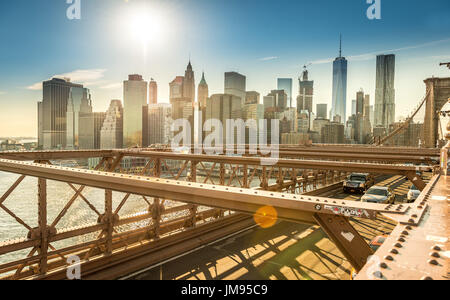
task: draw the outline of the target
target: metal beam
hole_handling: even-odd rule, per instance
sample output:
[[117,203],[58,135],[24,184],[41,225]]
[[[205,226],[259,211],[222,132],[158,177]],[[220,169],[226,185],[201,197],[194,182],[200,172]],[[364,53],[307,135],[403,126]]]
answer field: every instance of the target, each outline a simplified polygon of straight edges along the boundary
[[310,196],[305,196],[231,187],[212,185],[139,176],[126,175],[114,173],[93,171],[78,169],[7,160],[0,160],[0,170],[4,171],[53,180],[72,183],[116,191],[166,199],[248,213],[254,215],[261,207],[271,206],[276,209],[278,218],[301,223],[316,224],[313,214],[319,212],[332,215],[336,214],[350,217],[375,218],[377,214],[382,212],[391,213],[404,213],[409,206],[387,205],[382,205]]
[[[286,159],[280,158],[275,161],[274,167],[283,167],[301,169],[324,170],[335,170],[349,172],[361,172],[398,175],[405,175],[405,172],[428,171],[433,169],[428,166],[415,166],[401,165],[383,164],[365,163],[345,162],[310,160]],[[122,153],[124,156],[137,157],[156,158],[174,160],[190,160],[206,162],[210,162],[256,166],[260,166],[263,158],[215,155],[185,154],[166,152],[142,151],[121,151],[114,154]]]

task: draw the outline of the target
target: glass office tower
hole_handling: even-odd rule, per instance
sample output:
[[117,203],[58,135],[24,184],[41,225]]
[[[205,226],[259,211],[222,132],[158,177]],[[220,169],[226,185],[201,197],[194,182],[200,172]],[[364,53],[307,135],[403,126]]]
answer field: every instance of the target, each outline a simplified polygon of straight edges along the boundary
[[290,78],[278,78],[277,83],[277,89],[280,90],[284,90],[287,95],[287,107],[292,107],[292,92],[293,80]]
[[340,47],[339,57],[336,58],[333,63],[333,80],[332,103],[332,109],[331,116],[333,119],[337,116],[339,116],[341,121],[340,122],[345,124],[346,120],[346,105],[347,83],[347,60],[342,55],[342,48]]
[[142,110],[144,105],[147,105],[147,89],[148,85],[146,81],[144,81],[141,75],[135,75],[129,75],[129,79],[124,82],[124,87],[123,91],[124,97],[124,107],[123,130],[123,142],[125,148],[136,146],[142,146]]

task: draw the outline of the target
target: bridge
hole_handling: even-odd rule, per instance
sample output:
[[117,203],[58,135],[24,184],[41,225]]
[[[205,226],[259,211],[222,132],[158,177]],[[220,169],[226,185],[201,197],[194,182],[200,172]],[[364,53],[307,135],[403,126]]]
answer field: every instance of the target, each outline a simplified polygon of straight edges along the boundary
[[[66,279],[75,257],[83,279],[104,279],[135,278],[136,274],[146,274],[151,267],[183,256],[253,227],[263,236],[285,224],[302,224],[305,232],[313,228],[322,230],[338,254],[358,272],[357,279],[448,279],[448,183],[447,168],[448,145],[442,149],[330,145],[315,145],[308,147],[280,145],[280,159],[271,166],[261,165],[261,153],[251,154],[248,150],[242,156],[207,155],[204,148],[197,154],[175,153],[165,149],[131,149],[70,151],[0,152],[0,171],[17,175],[6,190],[0,192],[0,211],[13,222],[23,236],[12,236],[12,228],[0,228],[2,236],[8,239],[0,243],[0,276],[4,279]],[[366,172],[376,175],[379,180],[401,180],[412,183],[422,191],[414,203],[375,204],[337,195],[344,178],[351,172]],[[362,228],[381,228],[380,222],[392,225],[382,233],[388,234],[386,242],[374,253]],[[130,168],[125,162],[130,159],[138,159],[141,163],[138,168]],[[79,219],[68,215],[82,208],[86,210]],[[98,162],[95,168],[87,168],[86,160]],[[68,160],[80,162],[78,166],[68,165]],[[137,212],[130,208],[130,203],[141,209]],[[26,196],[20,196],[20,189],[26,190]],[[32,210],[31,216],[23,216]]]

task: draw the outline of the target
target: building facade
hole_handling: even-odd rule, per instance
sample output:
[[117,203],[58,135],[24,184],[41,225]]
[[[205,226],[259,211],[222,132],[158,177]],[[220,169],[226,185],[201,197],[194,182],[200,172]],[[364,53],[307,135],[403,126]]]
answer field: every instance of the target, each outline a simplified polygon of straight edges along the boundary
[[245,104],[259,104],[260,102],[260,94],[258,92],[254,91],[247,91],[246,94]]
[[79,149],[83,150],[100,149],[101,147],[101,132],[106,116],[106,112],[92,112],[88,113],[79,113]]
[[316,118],[319,119],[327,119],[327,104],[317,104],[316,107]]
[[312,113],[313,109],[313,101],[314,85],[314,81],[309,80],[308,76],[308,72],[309,71],[305,70],[302,75],[302,79],[299,79],[299,94],[297,98],[297,112],[299,113],[302,111],[306,110],[310,114]]
[[246,77],[243,75],[236,72],[226,72],[225,75],[225,80],[224,84],[225,90],[224,89],[225,94],[232,95],[241,98],[241,102],[243,106],[244,103],[246,98]]
[[348,64],[346,58],[342,56],[342,42],[341,44],[339,53],[339,57],[336,58],[333,63],[333,76],[332,99],[332,104],[331,117],[333,120],[335,116],[340,116],[340,123],[345,123],[347,117],[346,114],[347,77],[347,70]]
[[67,130],[66,149],[79,149],[79,113],[88,113],[92,112],[92,104],[91,95],[89,90],[85,88],[76,87],[72,87],[69,95],[69,99],[67,107]]
[[106,113],[105,119],[102,126],[100,134],[100,149],[119,149],[123,147],[123,108],[121,100],[112,100],[108,109]]
[[292,96],[293,86],[293,82],[292,78],[278,78],[277,81],[277,89],[280,90],[284,90],[287,96],[287,100],[286,107],[292,107]]
[[162,104],[149,104],[148,106],[144,106],[143,111],[144,113],[143,118],[144,122],[143,127],[143,139],[144,147],[157,144],[161,144],[165,145],[170,144],[172,137],[171,127],[172,123],[172,106],[169,104],[160,103]]
[[123,142],[125,148],[137,146],[142,146],[142,107],[147,104],[147,89],[148,85],[146,81],[144,81],[141,75],[134,74],[136,75],[129,75],[128,80],[124,81],[123,90],[124,107],[123,130]]
[[66,148],[67,142],[67,109],[71,88],[78,88],[83,89],[82,85],[71,83],[69,78],[64,79],[54,78],[43,82],[43,98],[38,115],[41,119],[37,121],[41,124],[41,128],[38,134],[39,139],[38,143],[44,150],[53,149],[62,149]]
[[157,104],[158,102],[157,96],[158,94],[158,90],[157,83],[152,77],[151,80],[149,83],[149,104]]
[[374,115],[375,119],[373,125],[385,127],[388,131],[390,125],[395,122],[395,90],[394,86],[395,72],[395,55],[391,54],[392,55],[381,55],[377,56],[376,65],[376,82]]
[[208,100],[209,94],[209,90],[208,85],[205,79],[204,72],[202,74],[202,78],[198,86],[198,102],[200,106],[200,108],[206,108],[207,98]]

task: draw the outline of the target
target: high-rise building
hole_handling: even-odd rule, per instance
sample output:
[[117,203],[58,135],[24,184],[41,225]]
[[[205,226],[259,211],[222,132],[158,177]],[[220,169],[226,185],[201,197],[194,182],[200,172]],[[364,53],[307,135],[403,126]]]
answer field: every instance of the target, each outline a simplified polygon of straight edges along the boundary
[[241,105],[245,104],[246,94],[246,77],[243,75],[236,72],[226,72],[225,75],[225,82],[224,86],[225,88],[224,90],[225,94],[233,95],[237,97],[241,98]]
[[183,98],[183,89],[184,77],[182,76],[177,76],[170,84],[169,82],[170,91],[169,89],[170,97],[169,95],[170,101],[172,104],[172,100],[175,99]]
[[209,90],[208,85],[205,79],[204,72],[202,74],[202,78],[198,86],[198,103],[200,104],[200,108],[205,108],[206,106],[207,100],[209,96]]
[[333,79],[332,102],[332,116],[333,120],[335,116],[340,116],[340,123],[345,123],[346,119],[346,105],[347,83],[347,60],[342,55],[342,40],[341,38],[339,56],[333,61]]
[[322,128],[321,137],[322,143],[329,144],[343,144],[344,142],[344,125],[340,123],[336,122],[330,122],[332,123],[326,125]]
[[[259,120],[265,119],[264,118],[264,105],[255,103],[256,104],[248,104],[244,105],[242,110],[243,114],[242,115],[242,119],[247,122],[249,120],[255,120],[256,122],[251,127],[251,123],[246,124],[246,144],[250,144],[251,143],[250,136],[250,131],[253,130],[255,134],[256,133],[260,131],[258,131],[260,125]],[[257,138],[256,143],[259,139],[258,135]]]
[[106,116],[106,112],[90,112],[88,113],[79,113],[79,149],[89,150],[92,149],[100,149],[101,145],[101,130],[103,126]]
[[66,148],[67,142],[67,107],[71,89],[74,88],[83,88],[82,85],[71,83],[69,78],[64,79],[55,78],[43,82],[43,97],[42,104],[39,105],[41,110],[39,116],[42,118],[37,122],[41,124],[41,131],[38,135],[40,139],[37,143],[44,149]]
[[[226,126],[227,120],[234,120],[242,117],[242,111],[241,98],[234,95],[222,94],[213,94],[207,103],[206,112],[206,120],[212,119],[216,119],[221,121],[223,126],[223,144],[229,142],[227,135],[227,130]],[[207,131],[207,134],[211,133],[213,131]]]
[[246,94],[245,104],[259,104],[260,102],[260,94],[258,92],[254,91],[247,91]]
[[171,128],[172,116],[171,117],[172,106],[169,104],[162,103],[160,104],[149,104],[148,106],[144,106],[143,111],[144,113],[143,118],[144,122],[143,127],[143,143],[144,147],[156,144],[170,144],[172,136]]
[[42,150],[43,148],[43,102],[41,101],[39,101],[37,106],[37,110],[38,130],[38,143],[37,145],[39,150]]
[[85,88],[76,87],[72,87],[70,91],[68,104],[67,107],[67,128],[66,149],[79,149],[79,113],[88,113],[92,112],[92,104],[91,95],[89,90]]
[[388,131],[390,125],[395,122],[395,91],[394,87],[395,69],[395,55],[391,54],[392,55],[381,55],[377,56],[376,69],[376,80],[375,103],[375,116],[374,125],[385,127]]
[[277,89],[280,90],[284,90],[287,95],[287,102],[286,106],[288,107],[292,107],[292,98],[293,82],[292,78],[278,78],[277,83]]
[[302,110],[298,115],[297,121],[298,123],[298,132],[301,133],[308,133],[310,129],[310,113],[306,110]]
[[287,109],[287,95],[285,91],[283,90],[273,90],[267,95],[269,96],[273,96],[275,100],[275,106],[281,111]]
[[285,110],[280,113],[280,119],[286,118],[290,123],[290,127],[292,132],[297,132],[298,128],[298,121],[297,123],[298,114],[296,108],[292,108],[292,107]]
[[316,107],[316,118],[319,119],[327,119],[327,104],[317,104]]
[[270,108],[276,107],[276,103],[275,96],[269,95],[268,96],[264,96],[263,99],[264,110],[266,111],[269,107]]
[[352,100],[351,113],[351,115],[356,115],[356,112],[357,100]]
[[373,129],[374,126],[374,107],[375,106],[371,105],[369,107],[369,112],[370,122]]
[[120,100],[112,100],[106,114],[100,134],[100,149],[119,149],[123,147],[123,109],[122,104]]
[[312,131],[316,132],[320,134],[321,134],[322,130],[322,128],[326,125],[330,124],[330,120],[328,119],[319,118],[314,120],[313,119]]
[[151,80],[149,83],[149,104],[157,104],[158,100],[157,99],[158,92],[157,83],[152,77]]
[[124,147],[142,146],[142,107],[147,104],[147,82],[143,80],[142,75],[129,75],[128,80],[124,81],[123,96],[124,94],[124,106],[123,131],[124,137],[123,139]]
[[299,94],[297,98],[297,111],[299,114],[304,110],[308,111],[309,114],[311,114],[313,110],[313,101],[314,85],[314,81],[309,80],[308,77],[308,71],[304,69],[302,76],[302,78],[299,78]]
[[355,121],[355,125],[354,140],[359,143],[363,143],[365,134],[364,129],[364,102],[365,96],[363,90],[360,90],[356,95],[356,108]]
[[190,99],[193,104],[195,101],[195,79],[193,69],[190,61],[189,61],[185,74],[183,84],[183,97],[188,98]]

